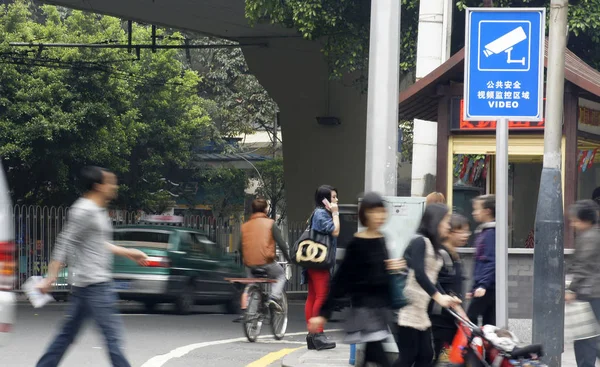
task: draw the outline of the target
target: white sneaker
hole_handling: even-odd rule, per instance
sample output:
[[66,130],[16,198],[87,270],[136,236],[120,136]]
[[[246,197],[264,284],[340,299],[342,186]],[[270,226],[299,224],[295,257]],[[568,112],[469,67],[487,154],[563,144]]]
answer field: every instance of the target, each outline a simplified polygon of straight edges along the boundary
[[268,303],[269,306],[273,309],[278,312],[282,312],[283,310],[281,305],[274,299],[270,299]]

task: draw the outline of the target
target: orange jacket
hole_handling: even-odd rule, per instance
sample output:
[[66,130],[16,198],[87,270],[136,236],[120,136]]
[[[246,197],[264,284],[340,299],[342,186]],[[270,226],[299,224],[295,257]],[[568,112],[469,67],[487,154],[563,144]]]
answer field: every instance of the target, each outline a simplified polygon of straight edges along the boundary
[[249,267],[259,266],[271,263],[275,260],[276,256],[275,240],[272,232],[273,230],[274,220],[270,219],[265,213],[254,213],[248,221],[241,226],[241,241],[244,264]]

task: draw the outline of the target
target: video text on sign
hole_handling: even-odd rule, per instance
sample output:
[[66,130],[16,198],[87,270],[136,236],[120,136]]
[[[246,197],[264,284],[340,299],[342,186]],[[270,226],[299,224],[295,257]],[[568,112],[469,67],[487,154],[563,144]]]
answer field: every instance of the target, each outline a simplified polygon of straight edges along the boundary
[[479,90],[476,97],[481,100],[488,100],[489,107],[494,108],[518,108],[519,104],[519,100],[530,100],[530,92],[521,90],[521,82],[517,81],[488,81],[486,85],[488,90]]

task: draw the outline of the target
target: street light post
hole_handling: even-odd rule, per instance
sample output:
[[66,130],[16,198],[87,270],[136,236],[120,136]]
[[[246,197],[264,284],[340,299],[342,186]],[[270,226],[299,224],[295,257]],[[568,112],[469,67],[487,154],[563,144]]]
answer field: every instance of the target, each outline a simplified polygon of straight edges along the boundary
[[371,9],[368,90],[366,145],[365,186],[365,191],[377,191],[386,196],[395,196],[397,188],[397,156],[398,122],[399,70],[400,46],[400,26],[401,2],[397,0],[377,0],[371,2]]
[[[400,29],[401,1],[395,0],[373,0],[371,4],[370,37],[367,115],[365,169],[365,191],[376,191],[386,196],[395,196],[397,188],[398,112],[400,44]],[[393,338],[388,338],[384,344],[384,349],[390,353],[397,353],[397,348]],[[354,360],[356,348],[351,348],[350,361]]]

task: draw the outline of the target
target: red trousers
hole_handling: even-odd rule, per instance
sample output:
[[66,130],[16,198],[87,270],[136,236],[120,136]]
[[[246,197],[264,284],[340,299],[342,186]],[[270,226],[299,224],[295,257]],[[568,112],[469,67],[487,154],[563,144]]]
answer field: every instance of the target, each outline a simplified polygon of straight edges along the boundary
[[[307,323],[311,317],[319,316],[320,309],[327,297],[329,291],[330,273],[328,269],[323,270],[321,269],[307,269],[308,281],[308,295],[305,307],[305,316]],[[322,328],[317,332],[323,332]]]

